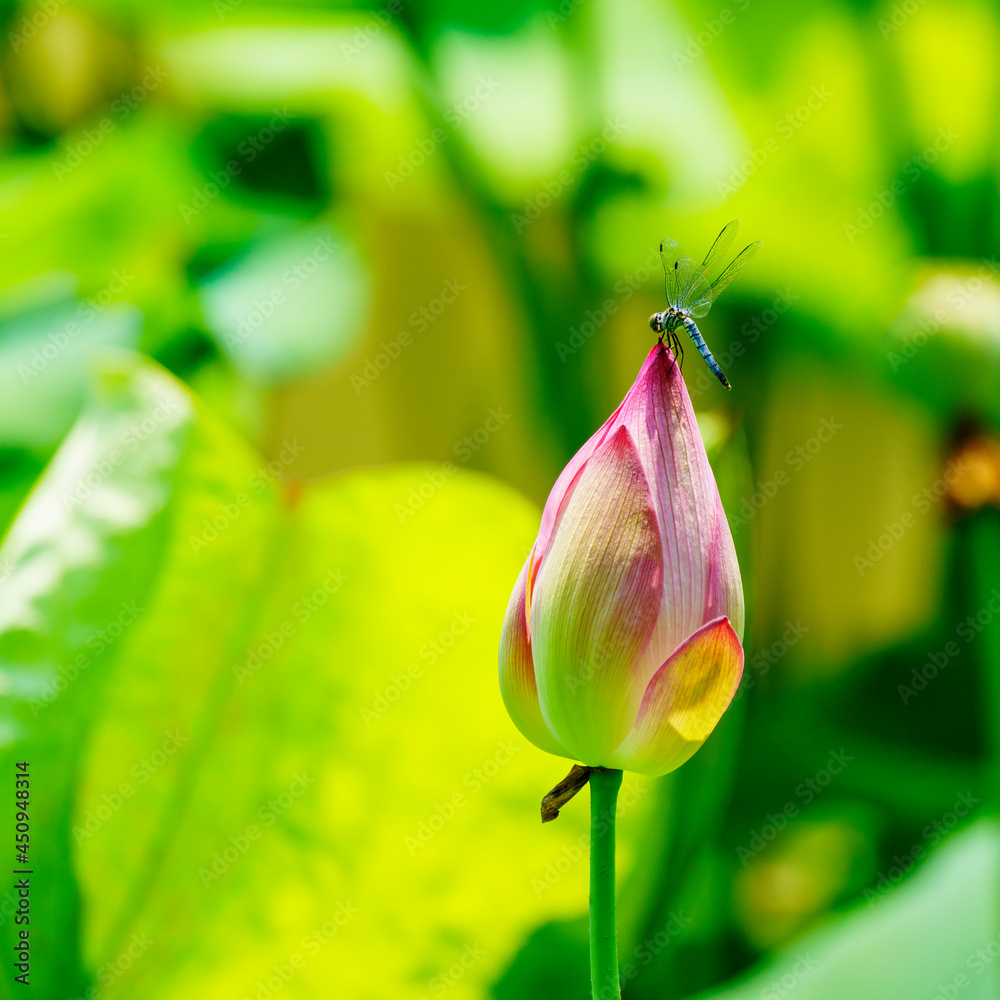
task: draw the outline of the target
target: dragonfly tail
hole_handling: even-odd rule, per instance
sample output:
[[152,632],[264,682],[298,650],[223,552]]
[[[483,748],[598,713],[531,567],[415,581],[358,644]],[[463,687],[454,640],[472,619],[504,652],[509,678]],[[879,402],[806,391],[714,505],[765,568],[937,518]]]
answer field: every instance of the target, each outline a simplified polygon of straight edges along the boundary
[[704,339],[693,320],[685,317],[683,321],[686,330],[700,354],[715,375],[726,389],[731,389],[731,385],[710,351]]

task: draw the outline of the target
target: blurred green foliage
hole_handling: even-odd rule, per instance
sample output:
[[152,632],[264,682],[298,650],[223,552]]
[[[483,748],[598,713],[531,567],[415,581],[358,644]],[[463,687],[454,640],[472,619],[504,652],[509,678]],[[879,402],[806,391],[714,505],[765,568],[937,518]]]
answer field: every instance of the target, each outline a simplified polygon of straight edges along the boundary
[[[686,767],[660,781],[629,779],[624,793],[619,886],[623,986],[626,998],[1000,996],[1000,837],[992,819],[1000,782],[1000,197],[1000,13],[981,1],[793,4],[776,0],[533,0],[499,5],[450,0],[390,0],[382,5],[10,1],[0,4],[0,523],[10,526],[0,553],[0,775],[27,758],[34,768],[34,997],[320,996],[583,999],[586,995],[586,815],[581,801],[544,829],[535,810],[563,767],[523,742],[504,714],[495,685],[495,646],[506,600],[559,467],[622,397],[651,342],[647,316],[663,304],[656,243],[671,235],[696,256],[730,217],[765,248],[704,322],[704,335],[735,387],[727,396],[690,351],[685,372],[741,556],[749,611],[744,685],[716,733]],[[0,887],[0,996],[12,995],[12,875]],[[0,830],[12,829],[12,798],[0,795]]]

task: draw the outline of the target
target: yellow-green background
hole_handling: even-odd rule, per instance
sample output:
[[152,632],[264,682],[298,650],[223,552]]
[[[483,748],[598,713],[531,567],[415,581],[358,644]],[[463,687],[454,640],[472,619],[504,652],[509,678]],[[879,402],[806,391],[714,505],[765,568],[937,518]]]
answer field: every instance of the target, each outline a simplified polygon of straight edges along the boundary
[[543,828],[537,804],[567,766],[526,743],[504,714],[494,677],[500,619],[560,466],[621,399],[652,341],[646,320],[664,302],[655,245],[669,235],[697,257],[731,217],[764,249],[701,325],[735,388],[727,395],[689,348],[685,371],[740,552],[749,610],[744,689],[705,748],[675,776],[625,780],[619,842],[620,945],[626,998],[1000,998],[1000,835],[992,819],[1000,786],[1000,263],[1000,14],[992,4],[936,0],[800,4],[770,0],[391,1],[386,6],[46,0],[0,4],[0,521],[0,845],[0,871],[13,866],[13,762],[31,761],[32,985],[13,983],[12,874],[0,882],[0,996],[75,997],[582,1000],[586,997],[586,797]]

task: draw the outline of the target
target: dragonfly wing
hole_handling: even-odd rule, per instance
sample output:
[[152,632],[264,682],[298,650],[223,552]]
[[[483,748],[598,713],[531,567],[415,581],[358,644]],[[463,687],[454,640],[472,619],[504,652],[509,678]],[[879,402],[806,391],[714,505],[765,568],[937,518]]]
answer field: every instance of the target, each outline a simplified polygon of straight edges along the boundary
[[702,271],[706,278],[710,279],[721,265],[722,260],[728,252],[736,236],[739,226],[738,220],[733,220],[722,229],[709,250],[702,265]]
[[714,300],[711,291],[706,282],[706,294],[698,298],[689,305],[685,310],[691,318],[698,319],[702,318],[708,314],[712,305]]
[[702,273],[702,268],[689,258],[681,258],[677,271],[679,286],[676,308],[689,313],[693,303],[707,296],[711,297],[711,290]]
[[691,273],[687,285],[680,289],[680,300],[678,305],[696,319],[707,315],[715,296],[709,283],[711,277],[715,274],[733,242],[739,227],[738,220],[733,220],[725,226],[716,238],[700,266]]
[[680,268],[679,262],[684,258],[683,252],[675,240],[665,239],[660,243],[660,254],[665,273],[665,291],[668,304],[676,306],[679,296],[679,287],[678,272]]
[[691,317],[700,318],[708,313],[713,301],[712,289],[704,275],[703,268],[699,267],[691,277],[687,288],[682,291],[682,307]]
[[735,278],[757,253],[761,247],[761,241],[755,241],[743,249],[740,253],[711,285],[711,297],[713,301]]

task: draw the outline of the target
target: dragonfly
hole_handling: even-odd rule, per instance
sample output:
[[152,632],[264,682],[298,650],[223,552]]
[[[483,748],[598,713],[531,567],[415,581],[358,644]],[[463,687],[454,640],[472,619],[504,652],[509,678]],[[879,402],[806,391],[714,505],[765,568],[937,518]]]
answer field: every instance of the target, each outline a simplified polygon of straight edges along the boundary
[[683,359],[683,349],[677,331],[684,328],[704,360],[726,389],[731,389],[731,385],[710,351],[694,320],[707,315],[716,298],[735,278],[760,249],[762,241],[755,241],[747,246],[718,274],[722,261],[736,237],[739,223],[735,220],[727,224],[718,235],[701,264],[696,267],[694,260],[686,256],[674,240],[664,239],[660,245],[660,255],[665,271],[665,288],[668,308],[650,316],[650,327],[660,335],[659,342],[673,348],[675,356]]

